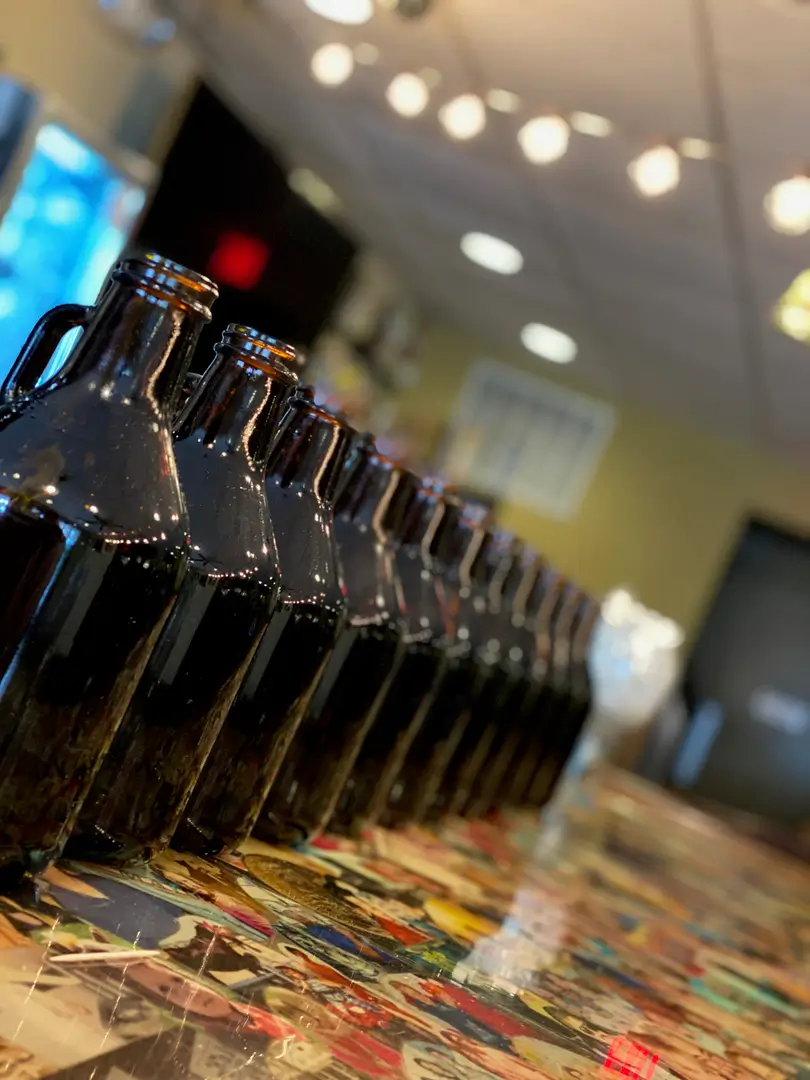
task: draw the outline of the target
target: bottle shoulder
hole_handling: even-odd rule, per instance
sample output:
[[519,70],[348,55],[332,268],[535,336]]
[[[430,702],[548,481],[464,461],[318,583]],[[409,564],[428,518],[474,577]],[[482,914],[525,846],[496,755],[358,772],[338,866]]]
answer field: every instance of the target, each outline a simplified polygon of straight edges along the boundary
[[41,506],[65,521],[104,538],[133,540],[139,537],[157,543],[188,542],[188,524],[168,427],[163,417],[148,401],[104,396],[85,380],[25,402],[0,414],[0,490]]

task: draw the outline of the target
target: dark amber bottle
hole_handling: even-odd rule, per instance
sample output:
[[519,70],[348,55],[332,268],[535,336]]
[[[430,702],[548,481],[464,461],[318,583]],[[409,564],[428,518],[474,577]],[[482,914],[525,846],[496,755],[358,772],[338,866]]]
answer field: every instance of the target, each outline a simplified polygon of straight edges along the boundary
[[547,564],[543,564],[528,603],[524,630],[527,634],[527,689],[517,717],[518,740],[512,764],[505,772],[494,800],[496,806],[520,806],[537,769],[545,731],[553,701],[552,671],[550,660],[552,629],[559,607],[559,602],[566,580]]
[[388,537],[392,516],[401,510],[400,496],[407,475],[389,460],[373,452],[363,451],[360,467],[353,470],[351,483],[343,486],[337,505],[335,531],[347,604],[347,624],[341,632],[338,642],[270,792],[255,833],[261,840],[299,840],[313,836],[325,828],[353,766],[362,743],[378,715],[401,658],[401,612],[392,551]]
[[344,618],[344,604],[333,537],[333,497],[350,441],[351,429],[312,403],[307,392],[297,392],[273,447],[267,469],[266,496],[277,549],[282,583],[278,603],[235,702],[226,718],[195,789],[185,819],[175,834],[174,845],[205,853],[236,847],[250,835],[269,789],[329,659]]
[[66,854],[95,861],[119,861],[156,854],[168,845],[212,745],[235,698],[275,607],[279,586],[277,556],[270,528],[263,476],[280,415],[298,380],[285,365],[295,361],[291,348],[250,328],[231,324],[216,349],[216,357],[192,393],[176,423],[174,449],[189,516],[191,543],[188,571],[178,599],[85,804]]
[[590,643],[600,612],[600,605],[575,586],[569,586],[563,608],[558,619],[553,648],[553,664],[556,675],[555,706],[550,716],[540,755],[539,766],[530,786],[527,802],[532,806],[542,807],[549,801],[561,776],[589,713],[591,704],[591,687],[588,669],[588,654]]
[[376,719],[364,741],[330,824],[330,831],[357,831],[376,822],[386,805],[391,787],[414,740],[432,705],[441,680],[448,640],[432,549],[447,508],[435,483],[420,484],[416,477],[411,477],[401,529],[392,532],[395,563],[403,604],[403,657]]
[[0,664],[3,680],[0,689],[0,865],[11,876],[22,867],[39,869],[59,852],[175,602],[187,566],[189,530],[172,448],[170,426],[176,395],[217,291],[212,282],[155,255],[121,262],[96,307],[87,311],[84,332],[61,371],[44,386],[25,392],[44,367],[43,343],[54,344],[46,315],[3,388],[14,403],[0,415]]
[[470,794],[464,808],[465,817],[481,817],[496,807],[507,773],[511,773],[522,733],[523,711],[531,689],[530,675],[534,654],[534,644],[530,608],[542,576],[543,562],[536,552],[526,548],[512,575],[507,580],[504,586],[497,623],[500,648],[499,664],[506,676],[506,685],[495,721],[494,737],[489,748],[486,762],[473,779]]
[[389,792],[386,807],[379,817],[382,824],[393,825],[422,821],[441,812],[441,794],[444,775],[470,720],[471,711],[486,677],[474,650],[471,626],[474,619],[472,579],[478,561],[484,558],[491,540],[491,533],[483,527],[483,517],[479,507],[463,507],[452,495],[444,494],[442,498],[445,511],[431,549],[437,578],[438,592],[445,628],[444,665],[425,718],[415,735]]
[[470,718],[445,773],[434,810],[452,814],[461,813],[469,800],[476,777],[487,761],[502,718],[502,711],[514,691],[514,675],[503,665],[503,613],[504,593],[510,596],[520,575],[520,559],[524,546],[514,535],[504,532],[488,532],[471,572],[470,600],[472,608],[470,631],[473,649],[478,664],[485,676],[479,692],[471,705]]

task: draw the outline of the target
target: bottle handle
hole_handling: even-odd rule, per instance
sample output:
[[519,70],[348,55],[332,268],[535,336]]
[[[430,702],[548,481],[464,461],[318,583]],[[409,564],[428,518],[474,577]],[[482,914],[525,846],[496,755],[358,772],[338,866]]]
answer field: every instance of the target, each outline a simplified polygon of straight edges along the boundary
[[60,341],[69,331],[79,327],[84,328],[94,308],[86,305],[64,304],[52,308],[41,317],[33,328],[0,388],[0,403],[10,404],[26,393],[34,389],[52,357]]

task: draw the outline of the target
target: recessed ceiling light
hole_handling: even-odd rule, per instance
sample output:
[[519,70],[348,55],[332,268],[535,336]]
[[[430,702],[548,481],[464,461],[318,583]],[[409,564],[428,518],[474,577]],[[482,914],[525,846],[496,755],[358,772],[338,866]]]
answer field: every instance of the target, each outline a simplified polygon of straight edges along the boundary
[[585,135],[598,138],[608,137],[613,131],[613,125],[610,120],[600,115],[581,111],[575,111],[569,117],[571,127],[579,133]]
[[510,275],[519,273],[524,263],[523,256],[517,248],[502,239],[480,232],[472,232],[464,235],[460,245],[462,253],[474,263],[499,274]]
[[346,25],[360,25],[370,20],[374,13],[374,7],[373,0],[305,0],[306,5],[312,12],[329,20]]
[[483,101],[477,96],[473,94],[464,94],[452,100],[443,106],[439,113],[439,119],[448,135],[457,140],[465,140],[470,139],[480,134],[486,126],[486,111]]
[[713,146],[710,142],[701,138],[687,137],[681,139],[678,144],[678,149],[681,155],[685,157],[697,160],[704,160],[711,157],[713,153]]
[[629,164],[627,168],[628,175],[640,194],[650,198],[662,196],[677,187],[680,181],[680,159],[676,150],[670,146],[663,144],[647,150]]
[[311,64],[311,72],[316,81],[328,86],[337,86],[345,82],[351,75],[354,69],[354,59],[351,49],[346,45],[339,43],[330,43],[319,48],[312,57]]
[[354,58],[357,63],[366,66],[372,66],[378,62],[380,54],[378,47],[372,43],[364,42],[358,44],[354,50]]
[[810,230],[810,176],[798,175],[774,185],[765,197],[764,202],[765,214],[769,224],[774,230],[787,235],[801,235]]
[[423,112],[429,101],[429,90],[423,79],[412,73],[405,72],[398,75],[394,78],[387,89],[386,94],[387,101],[394,110],[401,115],[409,118],[417,116]]
[[521,333],[521,340],[525,348],[529,351],[552,363],[565,364],[572,362],[577,354],[577,345],[571,337],[563,332],[543,324],[537,323],[531,323],[524,327]]
[[297,194],[322,213],[327,214],[336,211],[340,206],[340,200],[332,188],[316,174],[307,168],[301,167],[292,170],[288,176],[288,185]]
[[496,88],[489,91],[486,97],[486,103],[493,110],[504,113],[514,113],[518,111],[521,105],[521,98],[515,93],[505,89]]
[[552,115],[533,119],[523,126],[518,133],[518,142],[526,158],[534,164],[549,164],[561,158],[567,152],[570,136],[569,124],[560,116]]

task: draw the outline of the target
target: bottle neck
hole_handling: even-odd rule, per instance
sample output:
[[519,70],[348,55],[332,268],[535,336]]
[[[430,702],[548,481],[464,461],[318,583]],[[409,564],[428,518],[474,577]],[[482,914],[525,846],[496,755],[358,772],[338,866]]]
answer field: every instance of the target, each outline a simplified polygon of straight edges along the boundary
[[599,603],[588,596],[582,603],[575,617],[572,635],[572,657],[577,662],[581,662],[586,658],[594,632],[600,616],[601,609]]
[[437,543],[437,534],[445,515],[446,507],[435,487],[416,483],[404,512],[399,538],[401,545],[405,548],[419,552],[425,559],[429,559],[433,550]]
[[201,331],[210,318],[209,306],[216,296],[216,289],[204,279],[185,271],[186,278],[155,274],[155,265],[174,266],[159,259],[152,266],[141,260],[128,260],[115,271],[72,355],[66,377],[71,380],[92,375],[98,382],[102,395],[123,397],[132,400],[149,399],[163,414],[172,414]]
[[452,497],[443,496],[441,500],[443,511],[432,539],[430,549],[430,555],[439,570],[446,573],[457,572],[460,559],[463,553],[458,550],[461,526],[462,512],[460,503]]
[[539,600],[544,567],[543,559],[534,552],[527,552],[521,562],[522,572],[519,585],[516,589],[512,605],[512,612],[513,620],[525,624],[531,620]]
[[246,458],[250,469],[263,475],[280,416],[296,385],[295,375],[279,366],[257,361],[226,345],[219,345],[216,357],[193,392],[174,427],[176,440],[194,439],[207,448],[226,454],[241,454]]
[[351,429],[332,415],[305,400],[298,399],[292,404],[286,417],[282,436],[273,443],[269,458],[267,473],[282,487],[296,486],[312,494],[325,504],[331,506],[334,500],[337,482],[349,448]]
[[399,468],[389,459],[372,451],[364,450],[361,456],[362,460],[354,471],[351,483],[342,483],[335,509],[336,515],[351,522],[358,528],[372,530],[382,542],[389,539],[392,527],[396,527],[401,510],[401,501],[407,477],[412,475]]

